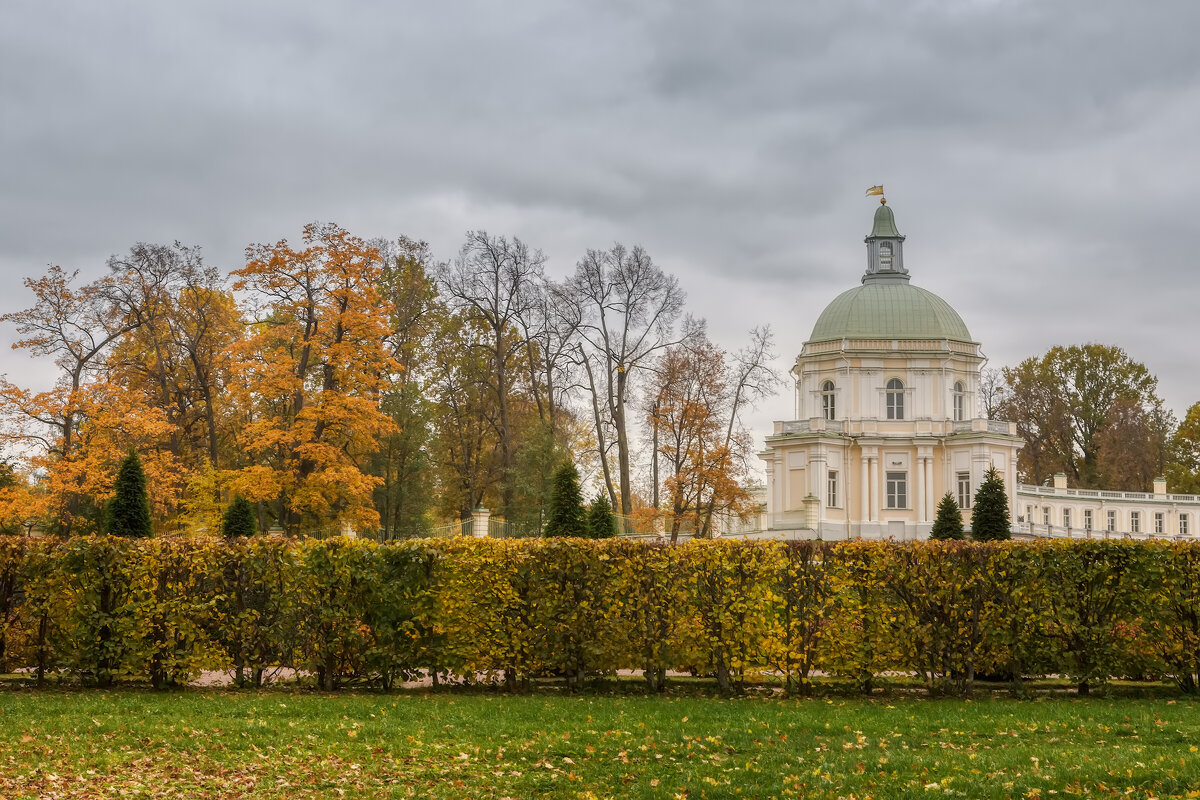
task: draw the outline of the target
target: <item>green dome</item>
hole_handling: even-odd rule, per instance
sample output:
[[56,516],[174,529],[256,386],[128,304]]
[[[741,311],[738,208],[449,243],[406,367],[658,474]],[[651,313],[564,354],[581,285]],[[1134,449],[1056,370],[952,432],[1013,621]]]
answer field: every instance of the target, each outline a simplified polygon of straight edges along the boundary
[[809,340],[813,343],[847,338],[862,339],[948,339],[965,342],[974,342],[962,319],[952,307],[937,295],[904,281],[886,282],[868,282],[842,293],[827,306],[818,319]]

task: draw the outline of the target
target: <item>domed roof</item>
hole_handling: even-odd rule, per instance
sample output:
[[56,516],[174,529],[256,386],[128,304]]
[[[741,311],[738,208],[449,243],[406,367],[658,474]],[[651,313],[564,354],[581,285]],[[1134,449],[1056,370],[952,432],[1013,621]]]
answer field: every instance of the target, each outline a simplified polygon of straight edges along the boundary
[[903,245],[906,238],[896,227],[893,210],[882,200],[874,215],[872,230],[865,240],[868,251],[868,268],[862,279],[862,285],[844,292],[833,300],[820,315],[809,338],[810,343],[844,339],[945,339],[974,343],[962,319],[950,305],[933,293],[911,284],[908,271],[903,264]]
[[819,316],[809,341],[818,342],[848,338],[861,339],[948,339],[965,342],[973,342],[965,323],[956,311],[944,300],[931,292],[906,282],[869,282],[844,292],[833,300]]

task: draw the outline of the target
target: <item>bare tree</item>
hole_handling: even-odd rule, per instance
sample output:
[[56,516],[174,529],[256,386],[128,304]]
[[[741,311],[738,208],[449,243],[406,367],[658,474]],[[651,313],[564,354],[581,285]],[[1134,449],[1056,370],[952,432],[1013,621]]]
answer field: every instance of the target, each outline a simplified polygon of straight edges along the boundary
[[499,449],[501,476],[501,501],[505,515],[511,511],[515,494],[513,476],[516,451],[516,435],[510,398],[522,371],[514,363],[528,347],[521,322],[533,318],[533,305],[542,281],[545,258],[539,250],[530,249],[521,239],[489,236],[485,231],[470,231],[458,256],[452,263],[442,265],[438,275],[438,283],[450,307],[484,329],[487,335],[474,341],[473,345],[485,351],[490,368],[489,387],[496,400],[495,426]]
[[575,335],[580,323],[580,309],[563,287],[544,279],[530,288],[528,302],[524,303],[519,322],[525,345],[526,366],[530,386],[541,422],[547,425],[552,435],[558,432],[559,410],[564,406],[565,396],[570,387],[572,358],[575,345]]
[[994,419],[1011,392],[1004,378],[1003,370],[995,368],[983,368],[980,374],[979,395],[982,409],[987,419]]
[[[590,250],[579,263],[569,285],[579,309],[578,356],[587,378],[605,482],[613,504],[624,516],[632,513],[631,468],[628,411],[631,389],[639,370],[650,368],[655,354],[681,340],[674,332],[675,324],[682,312],[685,296],[676,279],[656,266],[640,246],[630,250],[618,243],[606,251]],[[607,458],[610,446],[616,448],[619,487],[615,488]]]

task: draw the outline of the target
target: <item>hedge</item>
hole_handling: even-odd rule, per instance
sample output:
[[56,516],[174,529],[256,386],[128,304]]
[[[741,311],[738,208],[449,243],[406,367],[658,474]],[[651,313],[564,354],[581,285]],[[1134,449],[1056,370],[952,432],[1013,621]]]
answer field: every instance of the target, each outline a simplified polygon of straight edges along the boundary
[[724,691],[770,675],[794,692],[808,692],[816,674],[838,677],[867,692],[887,673],[916,674],[931,691],[967,692],[979,676],[1010,679],[1051,674],[1069,676],[1083,692],[1114,678],[1171,679],[1186,693],[1200,690],[1200,542],[1059,541],[1038,543],[694,541],[677,547],[620,540],[415,540],[386,543],[350,539],[294,540],[279,538],[189,540],[82,537],[65,540],[0,536],[0,672],[57,675],[98,687],[133,678],[161,687],[185,684],[204,670],[231,670],[238,683],[259,685],[273,668],[293,667],[301,680],[328,691],[357,685],[386,689],[424,672],[436,680],[499,681],[514,689],[543,677],[561,677],[573,688],[592,676],[635,670],[657,691],[672,670],[712,676]]

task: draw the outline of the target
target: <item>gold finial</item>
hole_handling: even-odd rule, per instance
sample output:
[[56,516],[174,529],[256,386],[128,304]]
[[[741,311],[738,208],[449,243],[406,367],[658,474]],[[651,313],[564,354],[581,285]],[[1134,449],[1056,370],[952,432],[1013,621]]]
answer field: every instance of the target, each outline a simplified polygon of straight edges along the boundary
[[881,195],[880,202],[880,203],[886,205],[886,197],[882,197]]

